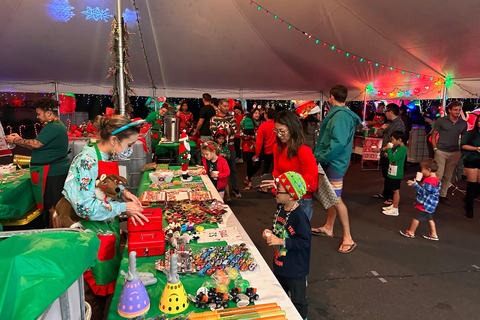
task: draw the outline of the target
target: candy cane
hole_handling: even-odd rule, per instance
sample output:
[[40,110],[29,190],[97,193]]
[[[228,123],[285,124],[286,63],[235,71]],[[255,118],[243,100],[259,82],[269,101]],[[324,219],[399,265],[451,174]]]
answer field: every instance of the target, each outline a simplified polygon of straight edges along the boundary
[[34,124],[35,136],[38,136],[38,133],[37,124],[40,128],[41,124],[40,123],[36,123]]
[[10,126],[8,126],[4,129],[8,130],[6,129],[10,129],[9,136],[12,132],[12,127]]
[[67,129],[68,133],[70,131],[71,125],[71,119],[68,119],[66,120],[68,124]]
[[19,134],[23,139],[22,132],[22,126],[25,130],[26,128],[26,126],[25,125],[21,125],[19,128]]

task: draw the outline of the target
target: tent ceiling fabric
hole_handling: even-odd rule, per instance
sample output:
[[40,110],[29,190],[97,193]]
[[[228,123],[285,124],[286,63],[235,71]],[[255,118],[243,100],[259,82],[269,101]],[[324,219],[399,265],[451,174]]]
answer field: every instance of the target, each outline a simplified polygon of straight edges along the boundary
[[[480,47],[476,45],[480,32],[475,18],[480,9],[480,1],[464,0],[461,5],[446,1],[423,0],[386,1],[378,0],[258,0],[252,5],[249,0],[213,0],[209,1],[179,0],[137,0],[144,43],[157,95],[184,97],[199,97],[205,90],[216,96],[234,98],[297,99],[319,100],[324,98],[333,84],[345,84],[350,90],[349,99],[363,100],[365,86],[372,83],[373,87],[382,91],[422,89],[418,96],[422,98],[437,98],[442,87],[435,87],[429,77],[440,78],[450,76],[456,80],[448,90],[449,97],[472,97],[480,94]],[[110,62],[109,45],[112,17],[108,21],[88,19],[82,12],[88,7],[110,8],[108,14],[115,14],[115,0],[2,0],[0,4],[0,91],[52,91],[53,82],[58,82],[60,92],[108,94],[113,82],[106,77]],[[131,85],[139,95],[151,95],[152,91],[136,23],[128,23],[128,29],[131,33],[130,64],[134,80]],[[67,4],[73,7],[74,16],[66,22],[53,20],[46,5],[54,2]],[[352,59],[353,55],[384,64],[386,69]],[[288,28],[288,23],[311,35],[313,39]],[[123,9],[134,10],[132,2],[123,0]],[[389,71],[387,65],[407,71],[404,76],[399,72]],[[257,11],[257,4],[280,17],[276,19],[262,9]],[[426,79],[410,76],[410,72],[427,75]],[[280,18],[287,21],[281,25]],[[323,41],[330,45],[324,48]],[[317,45],[314,39],[321,39]],[[335,50],[329,48],[333,43]]]

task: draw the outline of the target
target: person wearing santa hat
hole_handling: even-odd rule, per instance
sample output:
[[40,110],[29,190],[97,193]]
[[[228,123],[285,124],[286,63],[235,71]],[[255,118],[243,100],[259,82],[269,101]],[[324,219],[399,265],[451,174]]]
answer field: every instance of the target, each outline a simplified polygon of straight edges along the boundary
[[318,139],[318,135],[321,127],[320,113],[321,111],[319,106],[315,106],[315,107],[308,111],[303,115],[303,119],[301,119],[302,126],[303,130],[306,140],[306,145],[310,147],[314,152],[316,144]]
[[178,160],[181,165],[182,175],[182,180],[185,181],[191,181],[192,177],[188,175],[188,165],[190,161],[191,158],[190,151],[189,139],[187,135],[185,130],[183,130],[180,137],[179,142],[180,140],[179,151],[179,156]]

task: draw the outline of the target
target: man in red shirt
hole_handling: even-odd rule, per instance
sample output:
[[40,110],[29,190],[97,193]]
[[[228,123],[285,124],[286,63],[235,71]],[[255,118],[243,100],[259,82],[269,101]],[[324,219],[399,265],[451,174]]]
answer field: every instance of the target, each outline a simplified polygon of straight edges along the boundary
[[266,121],[260,125],[257,134],[254,161],[259,161],[259,157],[262,150],[262,145],[264,149],[264,165],[263,174],[269,173],[271,164],[273,161],[273,151],[276,144],[276,135],[274,131],[275,125],[274,120],[276,113],[275,109],[269,108],[265,114]]

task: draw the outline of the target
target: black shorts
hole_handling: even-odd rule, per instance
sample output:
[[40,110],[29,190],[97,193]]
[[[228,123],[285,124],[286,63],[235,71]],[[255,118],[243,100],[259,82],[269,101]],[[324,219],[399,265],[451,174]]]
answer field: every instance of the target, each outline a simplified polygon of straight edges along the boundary
[[417,214],[415,218],[416,220],[421,221],[433,220],[433,213],[430,213],[416,209],[417,210]]
[[394,179],[387,177],[386,178],[386,187],[390,190],[399,190],[401,185],[401,179]]
[[464,158],[463,163],[464,168],[476,169],[480,169],[480,159],[469,160],[465,159]]

